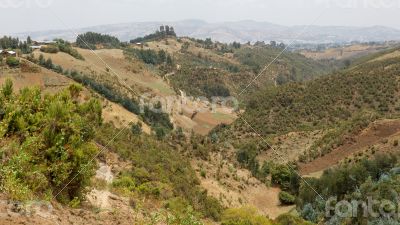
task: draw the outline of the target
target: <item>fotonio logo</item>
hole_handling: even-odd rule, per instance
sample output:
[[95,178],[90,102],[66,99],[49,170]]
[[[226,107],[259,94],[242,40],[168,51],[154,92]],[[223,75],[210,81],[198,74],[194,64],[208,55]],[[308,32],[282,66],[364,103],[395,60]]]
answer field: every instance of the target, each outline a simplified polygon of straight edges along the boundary
[[345,200],[337,201],[337,197],[332,197],[327,200],[325,206],[325,217],[330,218],[334,216],[341,218],[353,218],[357,217],[374,218],[391,218],[400,219],[400,201],[380,200],[376,200],[370,196],[363,200]]
[[27,8],[36,7],[43,8],[47,8],[51,6],[54,0],[0,0],[0,8]]

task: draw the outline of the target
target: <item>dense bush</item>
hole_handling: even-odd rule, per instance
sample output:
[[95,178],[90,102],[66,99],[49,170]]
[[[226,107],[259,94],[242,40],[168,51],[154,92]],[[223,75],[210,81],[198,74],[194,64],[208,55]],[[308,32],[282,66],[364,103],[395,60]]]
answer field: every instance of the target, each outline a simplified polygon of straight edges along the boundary
[[0,48],[3,49],[17,49],[20,43],[20,40],[18,38],[14,38],[10,36],[5,36],[1,38],[0,39]]
[[[64,202],[68,202],[76,197],[80,198],[95,170],[95,163],[91,160],[97,152],[97,148],[91,141],[94,136],[95,129],[101,123],[101,107],[98,101],[92,100],[79,104],[69,90],[65,90],[55,95],[45,95],[43,98],[39,89],[24,89],[17,95],[12,94],[12,84],[7,81],[1,90],[0,100],[3,114],[0,118],[0,136],[5,144],[1,146],[2,158],[0,169],[1,178],[0,182],[1,190],[14,199],[21,200],[27,200],[37,198],[50,198],[59,193],[56,198]],[[70,88],[71,91],[77,88]]]
[[176,34],[173,27],[168,25],[166,26],[160,26],[160,29],[153,33],[148,35],[143,36],[145,37],[140,37],[130,40],[130,43],[134,43],[134,44],[138,43],[151,41],[156,40],[158,40],[162,38],[171,37],[176,37]]
[[118,38],[114,37],[110,35],[97,33],[93,32],[86,32],[88,33],[80,34],[78,35],[76,41],[76,45],[81,48],[88,49],[96,49],[96,45],[102,45],[103,47],[112,48],[116,48],[120,47],[121,43]]
[[61,39],[56,39],[56,44],[58,48],[60,51],[68,54],[75,58],[80,60],[84,60],[84,57],[75,49],[74,49],[70,43]]
[[230,209],[227,209],[224,213],[222,217],[221,224],[224,225],[272,225],[273,223],[268,218],[258,214],[257,209],[250,207],[246,207]]
[[11,57],[7,57],[6,60],[6,64],[11,67],[18,67],[20,64],[20,62],[17,58],[13,57],[9,56]]
[[301,218],[297,216],[295,216],[291,214],[287,213],[287,214],[280,215],[279,217],[275,219],[275,222],[280,225],[312,225],[313,223],[306,221]]
[[42,46],[40,49],[41,52],[50,53],[55,54],[53,53],[57,53],[61,50],[55,45],[45,45],[47,46]]
[[143,61],[144,63],[149,64],[156,65],[165,64],[172,67],[173,63],[172,56],[163,50],[159,50],[158,52],[150,49],[145,50],[143,49],[130,48],[125,50],[125,53],[131,56],[133,56]]
[[258,175],[259,165],[258,160],[257,162],[256,157],[258,153],[257,146],[253,143],[246,143],[239,146],[239,149],[236,154],[237,160],[239,163],[252,172],[253,176],[257,176]]
[[284,205],[291,205],[295,203],[296,197],[287,192],[283,191],[282,190],[279,194],[279,198],[280,202]]

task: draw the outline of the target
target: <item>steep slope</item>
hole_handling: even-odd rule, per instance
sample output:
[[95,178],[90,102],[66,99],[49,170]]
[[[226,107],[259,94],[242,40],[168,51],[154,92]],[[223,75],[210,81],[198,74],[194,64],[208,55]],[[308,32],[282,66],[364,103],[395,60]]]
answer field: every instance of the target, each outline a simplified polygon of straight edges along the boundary
[[[45,93],[55,94],[72,84],[76,84],[76,82],[67,77],[42,67],[40,67],[24,59],[22,59],[21,68],[9,68],[5,66],[0,67],[0,84],[4,84],[7,79],[11,79],[14,84],[14,89],[18,91],[28,87],[38,87]],[[130,122],[136,123],[142,120],[140,118],[119,105],[109,101],[103,98],[101,102],[104,110],[102,115],[105,122],[113,122],[115,126],[120,127],[128,126]],[[99,96],[98,94],[94,93],[89,89],[85,89],[82,93],[82,98],[89,98],[93,96]],[[143,127],[143,132],[150,133],[151,129],[147,124],[142,121]],[[66,57],[66,59],[72,60],[72,57]]]
[[[241,140],[246,139],[258,142],[253,130],[247,125],[246,121],[260,134],[268,139],[278,151],[290,139],[283,136],[290,132],[303,132],[308,143],[301,148],[296,147],[298,151],[298,158],[303,162],[312,161],[316,158],[323,156],[349,141],[351,146],[352,137],[357,135],[375,120],[386,118],[398,118],[400,109],[399,94],[400,57],[392,53],[397,51],[393,50],[363,61],[344,71],[338,73],[301,84],[295,83],[284,85],[280,87],[269,87],[255,94],[247,104],[246,111],[242,116],[244,120],[238,119],[232,126],[230,135]],[[346,158],[347,154],[339,154],[340,159]],[[392,133],[380,138],[378,140],[389,137]],[[345,145],[343,149],[349,149]],[[288,158],[283,153],[283,157]]]

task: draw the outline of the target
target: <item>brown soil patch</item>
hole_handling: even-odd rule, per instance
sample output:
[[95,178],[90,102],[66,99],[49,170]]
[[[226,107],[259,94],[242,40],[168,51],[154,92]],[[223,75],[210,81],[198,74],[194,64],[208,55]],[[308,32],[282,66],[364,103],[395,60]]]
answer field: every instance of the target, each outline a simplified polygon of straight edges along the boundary
[[364,55],[375,53],[379,51],[388,47],[389,46],[383,45],[375,45],[355,44],[357,45],[353,45],[344,47],[330,48],[323,51],[314,51],[304,50],[300,52],[300,53],[309,58],[316,59],[316,60],[327,59],[345,59],[354,57],[358,57]]
[[[35,56],[38,57],[38,55],[43,54],[46,59],[51,58],[54,64],[60,65],[65,69],[80,71],[93,78],[111,82],[127,89],[128,90],[135,89],[139,89],[143,92],[151,92],[158,95],[164,96],[174,94],[174,91],[165,83],[163,81],[161,77],[152,74],[151,71],[147,70],[146,66],[139,62],[134,60],[127,60],[124,55],[122,50],[118,49],[103,49],[91,51],[91,50],[76,48],[78,51],[85,59],[84,61],[76,59],[66,53],[60,52],[56,54],[52,54],[39,52],[35,52]],[[108,65],[112,70],[106,70]]]
[[376,144],[383,140],[388,138],[396,133],[400,132],[400,120],[383,120],[372,123],[369,127],[364,130],[357,136],[348,140],[345,144],[335,149],[329,153],[309,163],[304,164],[303,162],[299,164],[301,174],[307,174],[314,173],[319,171],[324,170],[337,164],[343,159],[353,154],[357,153],[361,151],[366,147]]
[[[273,219],[284,213],[288,213],[294,206],[281,206],[278,195],[281,189],[274,187],[269,187],[252,176],[248,170],[238,168],[237,165],[230,163],[227,154],[213,153],[210,157],[210,161],[198,160],[193,160],[192,165],[201,181],[201,186],[206,189],[208,194],[220,200],[225,207],[239,207],[249,205],[256,207],[260,213]],[[201,177],[201,173],[205,173],[205,177]]]
[[[0,84],[2,84],[8,79],[12,79],[13,83],[14,90],[18,91],[24,88],[28,88],[37,87],[41,89],[45,93],[55,93],[69,86],[73,81],[67,78],[52,71],[42,68],[37,67],[39,72],[23,72],[19,69],[5,69],[3,66],[0,70]],[[26,62],[35,67],[32,63]]]
[[275,151],[269,149],[260,153],[257,157],[259,162],[263,162],[267,160],[270,161],[278,161],[281,163],[286,163],[298,160],[300,156],[310,148],[314,142],[318,140],[322,136],[323,132],[318,130],[317,131],[307,132],[291,132],[274,138],[273,142],[271,144]]
[[131,125],[129,124],[132,123],[136,123],[140,121],[142,124],[142,131],[147,134],[151,134],[151,128],[146,124],[138,118],[138,116],[130,112],[123,107],[118,104],[111,102],[107,100],[103,100],[103,108],[102,115],[105,122],[111,122],[115,127],[119,128],[123,128]]

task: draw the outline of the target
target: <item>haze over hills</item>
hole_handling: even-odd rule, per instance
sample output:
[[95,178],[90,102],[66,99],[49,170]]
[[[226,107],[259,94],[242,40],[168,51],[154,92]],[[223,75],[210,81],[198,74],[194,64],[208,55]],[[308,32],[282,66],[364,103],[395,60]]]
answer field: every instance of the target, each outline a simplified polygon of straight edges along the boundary
[[274,40],[280,42],[289,43],[293,41],[300,43],[345,43],[355,41],[363,42],[378,41],[387,41],[400,40],[400,30],[393,28],[382,26],[360,27],[332,26],[286,26],[274,24],[266,22],[258,22],[249,20],[234,22],[226,22],[210,23],[199,20],[185,20],[173,22],[140,22],[117,24],[104,25],[74,29],[75,30],[54,30],[40,31],[25,33],[19,33],[14,35],[24,38],[29,35],[33,38],[39,40],[50,40],[56,38],[61,38],[69,40],[75,40],[77,33],[82,33],[88,31],[111,34],[124,41],[128,41],[134,38],[152,33],[161,25],[166,24],[173,26],[179,36],[185,36],[204,39],[210,37],[214,40],[222,42],[231,42],[235,41],[244,42],[269,41]]

